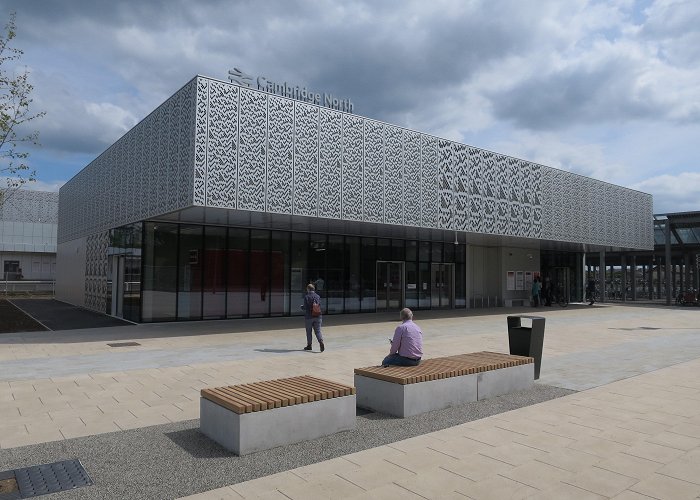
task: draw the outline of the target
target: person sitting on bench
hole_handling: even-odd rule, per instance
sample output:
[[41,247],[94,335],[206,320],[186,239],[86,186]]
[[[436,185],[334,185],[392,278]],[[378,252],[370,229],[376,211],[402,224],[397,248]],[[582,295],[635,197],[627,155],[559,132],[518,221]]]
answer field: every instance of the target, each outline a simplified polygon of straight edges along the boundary
[[419,364],[423,353],[423,343],[422,332],[418,325],[413,322],[413,312],[408,308],[403,308],[400,313],[402,324],[396,328],[391,344],[390,353],[382,362],[382,366],[385,367],[392,365],[399,366],[415,366]]

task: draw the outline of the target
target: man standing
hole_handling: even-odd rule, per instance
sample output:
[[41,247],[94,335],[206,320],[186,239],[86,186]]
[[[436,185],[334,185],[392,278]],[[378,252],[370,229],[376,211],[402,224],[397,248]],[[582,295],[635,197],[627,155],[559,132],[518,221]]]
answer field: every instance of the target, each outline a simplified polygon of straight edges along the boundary
[[415,366],[419,364],[423,353],[423,341],[421,329],[412,321],[413,317],[412,311],[405,307],[400,313],[402,324],[396,328],[391,344],[390,353],[382,362],[382,366],[385,367],[392,365],[401,366]]
[[315,286],[312,284],[308,284],[306,290],[303,307],[305,312],[305,326],[306,330],[307,344],[304,350],[312,350],[312,328],[320,345],[320,351],[323,352],[325,348],[321,331],[322,320],[320,296],[315,291]]

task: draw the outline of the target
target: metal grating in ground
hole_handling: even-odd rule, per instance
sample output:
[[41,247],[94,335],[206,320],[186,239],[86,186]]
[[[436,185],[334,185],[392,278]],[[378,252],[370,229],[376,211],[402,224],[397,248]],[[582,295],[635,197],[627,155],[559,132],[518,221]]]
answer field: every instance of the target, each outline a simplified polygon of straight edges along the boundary
[[14,500],[22,498],[16,483],[14,471],[4,471],[0,473],[0,500]]
[[18,485],[21,498],[29,498],[46,494],[75,489],[94,484],[78,459],[59,462],[14,470],[14,475]]
[[140,346],[141,344],[137,342],[122,342],[120,343],[108,343],[107,345],[111,347],[121,347],[136,346]]

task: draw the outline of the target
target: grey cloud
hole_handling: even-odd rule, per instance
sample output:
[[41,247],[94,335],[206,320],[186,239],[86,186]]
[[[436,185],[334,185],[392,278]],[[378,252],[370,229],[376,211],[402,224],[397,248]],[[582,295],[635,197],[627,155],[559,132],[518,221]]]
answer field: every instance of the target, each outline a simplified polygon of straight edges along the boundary
[[665,105],[659,101],[651,92],[640,92],[635,90],[635,67],[627,61],[618,58],[608,60],[603,64],[593,68],[579,66],[568,70],[539,76],[520,82],[507,90],[487,93],[492,103],[496,118],[511,121],[517,126],[525,129],[544,130],[554,130],[576,124],[615,122],[646,118],[655,118],[666,113]]

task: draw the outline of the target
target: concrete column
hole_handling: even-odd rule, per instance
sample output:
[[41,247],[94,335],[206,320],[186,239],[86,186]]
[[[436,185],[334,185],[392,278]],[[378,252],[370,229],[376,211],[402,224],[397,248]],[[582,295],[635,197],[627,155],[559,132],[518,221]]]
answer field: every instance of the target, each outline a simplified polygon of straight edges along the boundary
[[654,260],[654,256],[653,253],[650,262],[648,276],[647,275],[648,283],[648,288],[649,292],[648,296],[650,300],[654,300],[653,289],[653,280]]
[[681,284],[682,289],[695,288],[692,278],[691,274],[693,267],[693,261],[692,256],[689,252],[684,255],[684,275],[681,276],[685,278]]
[[670,222],[671,221],[667,220],[665,226],[665,285],[666,305],[670,306],[672,304],[671,289],[671,282],[670,278],[671,268],[671,237]]
[[621,286],[620,284],[621,292],[621,297],[623,302],[627,301],[626,300],[627,282],[627,263],[626,255],[622,254],[621,257]]
[[678,288],[676,283],[677,273],[676,265],[671,260],[671,289],[672,293],[675,293],[675,290]]
[[582,299],[581,300],[583,303],[585,300],[585,291],[588,277],[587,276],[586,253],[587,252],[582,252],[582,262],[581,271],[582,277],[580,285],[582,286],[580,290]]
[[599,257],[600,261],[599,266],[599,286],[600,302],[603,303],[606,301],[605,292],[605,279],[606,275],[605,252],[604,250],[600,252]]
[[472,286],[470,268],[471,270],[471,254],[472,254],[469,243],[464,245],[465,259],[465,271],[466,275],[465,280],[465,292],[466,308],[470,310],[471,300],[471,292]]
[[632,255],[631,258],[630,268],[631,270],[631,280],[630,278],[631,286],[631,300],[636,301],[637,299],[637,292],[636,285],[637,287],[636,278],[636,273],[637,269],[636,262],[636,256]]

